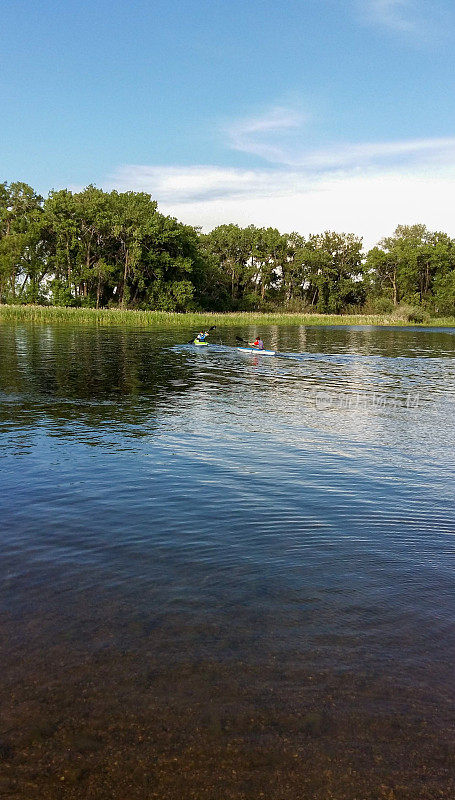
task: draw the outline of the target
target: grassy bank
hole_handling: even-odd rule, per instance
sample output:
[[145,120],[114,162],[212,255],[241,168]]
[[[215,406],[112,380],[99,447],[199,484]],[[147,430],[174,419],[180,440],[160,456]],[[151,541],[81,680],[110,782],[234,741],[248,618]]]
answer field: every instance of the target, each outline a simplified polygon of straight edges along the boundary
[[[212,325],[223,326],[262,325],[386,325],[413,326],[417,324],[390,314],[366,315],[334,315],[322,314],[246,312],[232,313],[179,313],[155,311],[141,311],[109,309],[76,308],[37,306],[27,306],[1,305],[0,310],[0,321],[87,324],[96,324],[110,326],[153,327],[178,327],[204,328]],[[455,327],[455,317],[429,318],[420,326]]]

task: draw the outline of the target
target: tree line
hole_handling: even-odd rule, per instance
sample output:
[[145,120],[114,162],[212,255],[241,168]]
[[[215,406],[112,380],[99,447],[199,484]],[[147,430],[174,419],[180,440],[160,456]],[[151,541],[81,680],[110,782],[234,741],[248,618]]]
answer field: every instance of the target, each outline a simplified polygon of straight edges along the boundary
[[40,303],[57,305],[151,309],[175,311],[206,310],[279,310],[337,313],[348,311],[388,312],[403,303],[432,313],[455,314],[455,240],[442,232],[431,232],[424,225],[398,226],[395,233],[365,253],[358,235],[327,231],[305,237],[297,233],[281,233],[275,228],[241,227],[234,224],[221,225],[206,234],[159,212],[156,203],[147,192],[106,192],[92,185],[80,192],[52,191],[45,200],[24,182],[0,183],[0,303]]

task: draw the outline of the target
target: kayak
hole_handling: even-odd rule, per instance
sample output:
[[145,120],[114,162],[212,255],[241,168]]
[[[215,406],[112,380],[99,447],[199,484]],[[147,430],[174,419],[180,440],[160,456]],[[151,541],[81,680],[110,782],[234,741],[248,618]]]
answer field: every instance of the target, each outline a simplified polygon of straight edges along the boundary
[[[262,349],[250,347],[235,347],[236,350],[243,353],[251,353],[272,356],[276,355],[276,351]],[[209,342],[194,340],[193,343],[194,345],[199,347],[202,346],[209,346]]]
[[272,356],[276,354],[276,351],[262,349],[256,348],[246,348],[238,347],[237,350],[244,353],[252,353]]

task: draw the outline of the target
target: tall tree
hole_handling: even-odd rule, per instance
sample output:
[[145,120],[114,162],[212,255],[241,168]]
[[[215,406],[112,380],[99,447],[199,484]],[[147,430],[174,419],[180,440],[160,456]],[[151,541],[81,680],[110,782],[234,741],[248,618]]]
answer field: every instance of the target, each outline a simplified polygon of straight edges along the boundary
[[253,275],[255,274],[254,255],[255,250],[254,237],[254,226],[244,229],[232,224],[218,226],[208,234],[204,236],[203,241],[206,252],[210,255],[214,255],[223,270],[229,276],[231,304],[234,306],[243,300],[245,293],[251,288]]
[[35,193],[31,186],[22,182],[14,182],[9,185],[5,183],[0,184],[0,301],[13,301],[20,300],[26,285],[31,280],[35,281],[39,270],[40,260],[39,243],[40,239],[42,208],[42,197]]
[[369,277],[372,294],[378,296],[389,294],[395,306],[402,301],[420,304],[431,303],[435,279],[439,275],[448,273],[454,267],[454,243],[445,233],[431,232],[422,224],[398,226],[392,236],[385,238],[367,254],[365,268]]
[[348,305],[358,305],[364,301],[364,292],[362,258],[362,240],[353,234],[343,234],[327,231],[322,234],[311,235],[301,248],[296,250],[293,260],[292,281],[300,286],[300,291],[308,306],[313,307],[322,312],[337,313]]

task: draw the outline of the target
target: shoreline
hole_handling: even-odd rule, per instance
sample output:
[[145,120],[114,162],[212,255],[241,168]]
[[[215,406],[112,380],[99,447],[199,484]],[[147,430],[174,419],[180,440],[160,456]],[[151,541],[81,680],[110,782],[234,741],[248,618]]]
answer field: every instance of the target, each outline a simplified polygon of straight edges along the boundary
[[61,323],[96,324],[117,326],[148,327],[162,328],[167,326],[192,327],[205,326],[211,324],[222,326],[249,325],[302,325],[315,326],[334,325],[347,326],[358,325],[363,326],[436,328],[455,327],[455,316],[429,318],[423,322],[412,322],[404,319],[394,318],[392,314],[334,314],[271,312],[177,312],[111,309],[77,308],[57,306],[21,305],[0,305],[0,321],[12,321],[46,323]]

